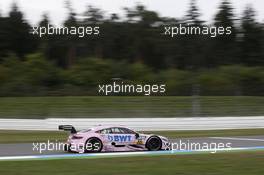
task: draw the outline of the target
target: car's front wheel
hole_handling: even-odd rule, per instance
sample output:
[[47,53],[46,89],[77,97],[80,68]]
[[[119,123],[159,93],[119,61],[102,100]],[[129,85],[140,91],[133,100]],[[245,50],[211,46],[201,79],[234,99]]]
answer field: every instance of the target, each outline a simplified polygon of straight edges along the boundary
[[92,153],[101,152],[101,151],[103,147],[102,141],[98,138],[94,137],[91,138],[90,138],[86,141],[85,145],[85,149],[84,149],[86,153]]
[[157,136],[152,136],[147,140],[146,144],[146,148],[150,151],[157,151],[161,149],[162,147],[162,143],[161,139]]

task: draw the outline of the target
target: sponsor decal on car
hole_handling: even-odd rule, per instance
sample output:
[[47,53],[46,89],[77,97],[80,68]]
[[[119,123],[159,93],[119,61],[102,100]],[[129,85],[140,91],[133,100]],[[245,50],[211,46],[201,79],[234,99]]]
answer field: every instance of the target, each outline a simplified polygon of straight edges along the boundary
[[122,142],[130,142],[132,140],[131,135],[109,135],[107,136],[109,141]]
[[143,141],[144,140],[137,140],[136,139],[135,144],[139,144],[140,145],[144,144]]
[[146,136],[140,136],[136,139],[135,144],[139,144],[140,145],[144,144],[145,139],[146,141]]

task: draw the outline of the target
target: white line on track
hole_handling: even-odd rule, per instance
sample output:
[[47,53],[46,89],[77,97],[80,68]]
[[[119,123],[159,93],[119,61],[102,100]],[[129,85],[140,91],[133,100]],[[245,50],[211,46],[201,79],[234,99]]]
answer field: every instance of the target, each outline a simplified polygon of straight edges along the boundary
[[235,137],[210,137],[208,138],[216,139],[231,140],[247,141],[257,141],[264,142],[264,139],[259,139],[247,138],[243,138],[239,137],[241,138]]
[[[0,157],[0,161],[11,160],[38,160],[53,159],[78,158],[93,158],[91,157],[98,158],[100,157],[105,158],[114,156],[116,157],[127,156],[154,155],[170,155],[185,154],[204,153],[212,153],[211,150],[200,150],[192,151],[188,150],[184,151],[180,151],[174,150],[176,151],[163,151],[143,152],[126,152],[120,153],[116,152],[112,153],[104,153],[84,154],[68,154],[52,155],[48,155],[28,156],[10,156]],[[224,152],[237,151],[256,150],[264,150],[264,149],[263,145],[262,147],[253,147],[237,148],[233,148],[219,149],[219,151]]]

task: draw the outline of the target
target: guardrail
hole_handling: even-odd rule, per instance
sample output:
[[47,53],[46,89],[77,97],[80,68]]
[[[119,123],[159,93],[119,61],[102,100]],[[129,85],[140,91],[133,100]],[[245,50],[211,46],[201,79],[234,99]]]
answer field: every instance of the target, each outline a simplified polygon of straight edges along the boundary
[[77,118],[79,119],[59,118],[37,119],[0,119],[0,130],[40,130],[53,131],[58,130],[58,125],[66,124],[70,124],[74,126],[78,129],[83,129],[91,127],[98,125],[123,125],[131,128],[137,130],[151,130],[149,131],[158,130],[209,130],[232,129],[243,129],[260,128],[264,128],[264,116],[253,116],[249,117],[217,117],[177,118],[93,118],[85,119]]

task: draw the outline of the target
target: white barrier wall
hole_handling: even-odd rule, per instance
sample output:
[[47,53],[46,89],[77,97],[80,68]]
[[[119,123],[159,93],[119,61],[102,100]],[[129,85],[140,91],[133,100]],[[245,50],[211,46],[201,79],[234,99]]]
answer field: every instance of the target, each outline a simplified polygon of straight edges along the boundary
[[177,118],[88,118],[90,119],[84,118],[73,119],[65,118],[52,118],[36,120],[34,119],[0,119],[0,129],[5,130],[44,130],[53,131],[58,130],[58,125],[69,124],[75,126],[77,130],[92,127],[98,125],[123,125],[136,130],[175,130],[206,130],[229,129],[241,129],[260,128],[264,128],[264,116],[252,116],[248,117],[217,117]]

